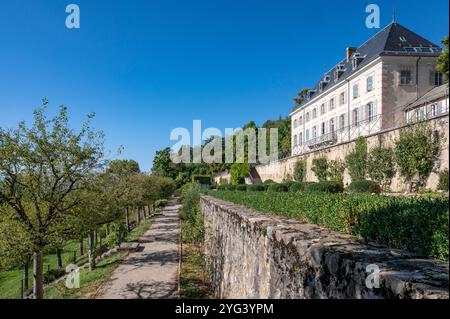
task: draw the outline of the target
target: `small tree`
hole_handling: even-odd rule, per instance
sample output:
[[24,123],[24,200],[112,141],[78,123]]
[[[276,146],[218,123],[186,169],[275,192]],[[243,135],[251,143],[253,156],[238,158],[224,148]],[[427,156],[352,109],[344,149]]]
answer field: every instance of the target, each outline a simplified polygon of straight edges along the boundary
[[313,159],[312,164],[312,170],[315,174],[319,181],[326,181],[328,177],[328,162],[326,158],[322,157],[323,158],[319,158]]
[[395,167],[394,154],[393,149],[380,146],[371,150],[368,156],[367,166],[368,174],[371,179],[379,184],[382,190],[386,191],[389,184],[391,180],[395,174]]
[[306,178],[307,172],[307,164],[306,160],[300,160],[295,163],[294,172],[294,180],[298,182],[304,182]]
[[445,76],[445,80],[449,80],[449,38],[447,35],[442,42],[443,46],[444,44],[444,49],[441,55],[438,59],[438,65],[437,63],[436,69],[438,72],[442,72]]
[[394,151],[395,155],[395,159],[401,174],[408,185],[408,191],[412,193],[414,181],[420,186],[424,184],[429,176],[432,170],[439,153],[439,147],[440,139],[438,133],[433,131],[425,124],[420,124],[408,128],[402,131],[399,138],[395,143],[395,147]]
[[232,185],[237,185],[246,183],[245,182],[245,178],[249,176],[250,172],[250,165],[247,163],[236,163],[231,166],[230,174],[231,172],[231,181]]
[[89,122],[85,123],[80,132],[76,133],[68,127],[67,108],[61,107],[58,115],[49,121],[45,115],[47,101],[44,101],[44,106],[34,112],[34,125],[28,129],[23,121],[16,130],[6,130],[0,129],[0,191],[3,202],[13,211],[14,218],[22,224],[23,230],[32,241],[34,262],[33,273],[33,280],[34,298],[43,299],[43,251],[52,241],[52,237],[60,231],[59,229],[67,217],[69,211],[81,203],[77,194],[81,189],[85,178],[88,173],[100,167],[100,161],[103,155],[103,134],[93,131],[89,126]]
[[359,137],[355,142],[355,150],[346,156],[346,165],[348,169],[350,177],[351,177],[352,181],[364,180],[366,176],[367,168],[367,143],[365,138]]
[[343,161],[339,160],[333,160],[329,162],[328,169],[328,175],[330,180],[342,183],[343,181],[343,175],[345,171],[346,167],[345,163]]

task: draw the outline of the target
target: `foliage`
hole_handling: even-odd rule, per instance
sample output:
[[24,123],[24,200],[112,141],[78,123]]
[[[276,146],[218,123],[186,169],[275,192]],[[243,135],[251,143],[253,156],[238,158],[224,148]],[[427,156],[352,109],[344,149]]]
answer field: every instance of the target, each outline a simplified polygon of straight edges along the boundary
[[343,183],[343,175],[345,171],[346,167],[345,163],[343,161],[337,160],[330,160],[328,164],[328,178],[332,181]]
[[312,170],[315,174],[319,181],[326,181],[328,177],[328,162],[326,158],[324,157],[320,157],[322,158],[317,158],[313,159],[312,164]]
[[379,146],[372,149],[368,155],[367,164],[368,175],[372,180],[377,182],[383,190],[387,190],[387,186],[389,185],[391,180],[395,174],[395,168],[394,153],[391,148]]
[[153,161],[153,166],[152,171],[154,175],[170,178],[174,180],[176,179],[178,174],[176,170],[175,165],[172,161],[171,156],[171,152],[170,148],[166,148],[160,151],[157,151]]
[[265,189],[264,185],[256,184],[252,185],[248,185],[246,190],[256,192],[265,191]]
[[66,273],[65,269],[63,268],[54,268],[56,269],[51,269],[44,274],[43,280],[45,284],[48,284],[54,281],[59,278],[63,277]]
[[197,183],[201,185],[210,185],[211,183],[211,176],[207,175],[193,175],[192,177],[192,181],[193,183]]
[[225,189],[229,191],[235,191],[236,189],[236,185],[225,185]]
[[270,192],[286,192],[288,191],[288,187],[284,184],[269,184],[268,187],[267,191]]
[[338,231],[362,237],[369,241],[374,241],[395,248],[404,249],[421,254],[426,257],[448,259],[448,221],[448,199],[439,198],[431,200],[423,198],[387,197],[376,195],[362,194],[300,193],[235,192],[220,191],[209,194],[221,199],[243,205],[264,212],[277,214],[287,218],[296,219],[316,224]]
[[346,156],[346,165],[348,169],[349,174],[352,180],[352,181],[363,180],[365,179],[367,171],[367,140],[363,137],[359,137],[355,142],[355,149],[350,153]]
[[237,185],[236,188],[237,191],[247,191],[247,185]]
[[433,168],[435,162],[439,153],[439,137],[437,132],[433,132],[426,124],[421,124],[412,126],[400,132],[400,137],[396,140],[394,149],[396,162],[399,168],[400,173],[405,179],[409,186],[409,191],[412,191],[412,183],[416,181],[419,186],[425,183]]
[[298,182],[302,182],[305,181],[307,173],[307,164],[306,160],[300,160],[296,162],[294,168],[294,180]]
[[141,172],[139,166],[139,165],[136,161],[132,160],[115,160],[111,161],[107,170],[107,174],[108,173],[121,176],[126,176],[135,174],[139,174]]
[[231,173],[231,183],[234,185],[244,184],[245,183],[245,179],[249,176],[250,172],[250,168],[249,164],[245,163],[236,163],[231,166],[230,175]]
[[444,44],[444,49],[441,55],[438,59],[438,64],[436,68],[437,72],[442,72],[445,76],[445,78],[448,82],[449,78],[449,38],[447,35],[442,42],[443,46]]
[[341,182],[331,181],[320,181],[322,182],[306,184],[304,191],[308,193],[313,193],[317,192],[324,193],[339,193],[343,192],[343,186]]
[[449,191],[449,171],[447,170],[445,170],[439,174],[439,177],[438,190],[447,191]]
[[273,180],[269,179],[263,182],[265,183],[262,184],[274,184],[275,182]]
[[353,181],[349,186],[347,190],[350,193],[366,193],[377,194],[381,193],[381,189],[379,184],[377,182],[366,180],[356,180],[358,181]]
[[203,222],[203,217],[200,211],[200,192],[201,190],[199,186],[195,186],[195,187],[188,190],[184,199],[182,203],[182,207],[180,211],[180,217],[184,220],[185,224],[186,233],[183,234],[184,240],[194,243],[200,243],[202,240],[204,235]]

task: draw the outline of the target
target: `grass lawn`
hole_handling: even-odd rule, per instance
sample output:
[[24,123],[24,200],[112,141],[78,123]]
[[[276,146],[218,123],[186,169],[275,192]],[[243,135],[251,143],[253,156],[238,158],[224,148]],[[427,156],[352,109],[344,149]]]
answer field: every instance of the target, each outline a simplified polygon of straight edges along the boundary
[[[22,271],[21,269],[17,269],[13,270],[0,272],[0,299],[16,299],[20,298],[21,289]],[[85,253],[83,256],[79,256],[79,243],[76,241],[69,241],[64,247],[62,255],[63,267],[73,263],[73,251],[77,251],[77,265],[83,265],[88,261],[87,250],[87,241],[85,241]],[[101,264],[106,263],[104,267],[100,267],[98,271],[91,275],[83,274],[84,270],[81,271],[81,283],[83,286],[83,280],[88,280],[86,285],[91,287],[91,284],[96,284],[95,276],[108,278],[110,267],[117,267],[114,257],[103,260]],[[150,218],[134,229],[128,234],[126,241],[129,242],[134,242],[138,240],[152,224],[154,218]],[[65,291],[59,295],[55,292],[56,286],[49,291],[51,298],[66,298],[65,295],[73,294],[74,298],[78,298],[78,295],[82,294],[83,296],[84,287],[82,286],[79,291]],[[44,273],[48,268],[48,264],[52,269],[56,268],[56,254],[48,254],[44,256]],[[32,265],[30,265],[29,275],[30,279],[29,286],[32,287]],[[118,255],[119,261],[126,257]],[[64,288],[64,282],[60,283]],[[62,291],[60,288],[58,291]]]
[[[210,299],[214,298],[213,293],[210,288],[204,257],[201,252],[199,247],[195,244],[183,241],[182,258],[180,276],[180,295],[182,299]],[[182,228],[184,228],[184,232],[187,231],[186,221],[182,223]]]

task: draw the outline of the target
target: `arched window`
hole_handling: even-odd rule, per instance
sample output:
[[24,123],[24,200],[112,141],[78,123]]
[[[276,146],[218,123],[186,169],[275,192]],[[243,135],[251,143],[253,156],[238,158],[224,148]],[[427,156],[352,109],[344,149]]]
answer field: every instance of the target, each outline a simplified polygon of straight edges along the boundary
[[335,126],[334,119],[330,119],[329,125],[330,129],[330,132],[333,133],[334,133],[335,129]]

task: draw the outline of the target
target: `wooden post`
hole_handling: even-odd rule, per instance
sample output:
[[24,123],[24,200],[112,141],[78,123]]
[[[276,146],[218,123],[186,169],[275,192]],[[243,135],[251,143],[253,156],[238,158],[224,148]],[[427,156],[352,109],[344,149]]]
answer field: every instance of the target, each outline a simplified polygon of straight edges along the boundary
[[24,298],[25,296],[25,283],[24,279],[22,279],[21,284],[21,299],[26,299]]
[[130,232],[131,228],[130,230],[129,214],[129,210],[127,206],[125,209],[125,220],[127,231],[128,232]]
[[73,264],[76,264],[76,251],[73,251]]
[[34,252],[33,255],[33,290],[34,298],[37,299],[43,299],[43,267],[43,260],[42,251],[41,249],[39,250]]

